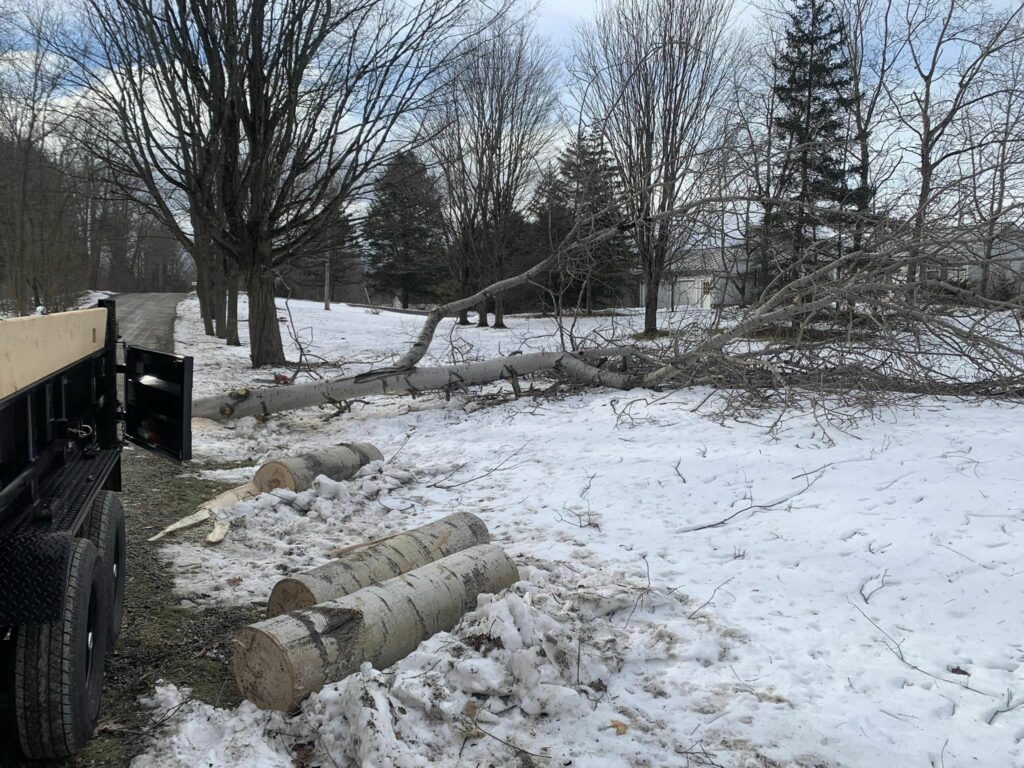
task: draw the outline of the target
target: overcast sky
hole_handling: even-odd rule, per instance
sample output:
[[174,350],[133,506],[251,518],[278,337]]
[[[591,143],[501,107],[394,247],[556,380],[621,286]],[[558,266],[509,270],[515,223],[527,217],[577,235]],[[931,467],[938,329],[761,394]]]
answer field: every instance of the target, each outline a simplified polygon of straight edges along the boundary
[[[599,0],[540,0],[538,11],[538,27],[541,32],[549,37],[554,44],[561,48],[570,44],[576,27],[581,20],[592,19]],[[738,21],[742,23],[754,14],[746,9],[750,0],[735,0]],[[999,0],[997,4],[1010,2],[1010,0]]]

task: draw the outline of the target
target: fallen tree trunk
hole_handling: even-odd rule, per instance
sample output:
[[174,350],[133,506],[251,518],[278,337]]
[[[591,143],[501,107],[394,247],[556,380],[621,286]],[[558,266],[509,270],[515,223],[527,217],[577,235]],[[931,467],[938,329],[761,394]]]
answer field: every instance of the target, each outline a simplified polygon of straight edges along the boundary
[[[632,348],[610,347],[572,353],[563,351],[511,355],[486,361],[444,367],[401,370],[390,368],[342,378],[294,385],[254,389],[239,389],[225,395],[203,398],[193,402],[192,417],[220,420],[250,416],[265,416],[278,412],[336,402],[353,398],[387,394],[412,394],[432,390],[455,389],[543,371],[560,369],[576,377],[582,369],[596,370],[583,360],[632,354]],[[616,374],[614,387],[627,388],[633,385],[631,377]]]
[[447,516],[431,524],[350,549],[337,558],[323,565],[281,580],[273,589],[267,607],[269,617],[309,607],[351,594],[366,586],[387,580],[468,548],[489,543],[488,531],[483,521],[473,514],[463,512]]
[[354,594],[303,610],[279,616],[243,628],[236,638],[232,669],[240,692],[260,708],[293,712],[301,700],[330,681],[338,681],[358,670],[365,661],[382,670],[414,651],[420,642],[438,632],[451,629],[465,612],[475,607],[478,594],[501,592],[519,579],[516,567],[500,548],[488,544],[460,552],[382,583],[361,589]]
[[310,453],[273,460],[262,465],[255,474],[253,482],[261,492],[268,492],[278,488],[284,488],[292,491],[301,492],[311,487],[315,478],[319,475],[324,475],[334,480],[343,480],[353,477],[361,467],[373,461],[383,461],[383,456],[375,446],[367,443],[351,443],[331,447],[315,453]]

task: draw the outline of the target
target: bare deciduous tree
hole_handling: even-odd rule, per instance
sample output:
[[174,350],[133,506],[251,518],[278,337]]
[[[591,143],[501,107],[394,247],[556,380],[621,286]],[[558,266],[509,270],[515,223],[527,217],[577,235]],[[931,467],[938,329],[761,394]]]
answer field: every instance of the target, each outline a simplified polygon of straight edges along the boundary
[[713,0],[607,0],[600,8],[595,21],[583,28],[574,48],[576,76],[575,93],[584,122],[601,130],[627,191],[623,204],[627,218],[638,222],[633,233],[645,277],[645,332],[656,332],[658,299],[662,276],[673,248],[686,244],[688,234],[676,219],[655,216],[708,192],[702,185],[705,169],[718,162],[722,135],[727,76],[733,66],[737,39],[728,32],[732,22],[732,3]]
[[394,0],[230,0],[188,0],[89,0],[93,48],[85,70],[92,101],[113,117],[110,139],[123,147],[119,170],[138,183],[129,187],[138,198],[151,204],[190,250],[195,247],[189,213],[222,254],[238,266],[248,294],[252,365],[282,364],[284,357],[274,299],[274,271],[314,242],[337,220],[348,202],[363,191],[373,172],[395,148],[395,131],[431,102],[443,73],[460,52],[470,0],[428,0],[413,5]]
[[977,289],[981,297],[990,299],[1006,291],[1005,299],[1020,292],[1022,233],[1019,229],[1024,201],[1024,138],[1021,133],[1024,122],[1024,35],[1015,30],[1011,35],[1014,41],[990,59],[980,90],[991,92],[989,98],[975,104],[961,116],[960,133],[969,152],[959,158],[959,175],[963,180],[964,203],[962,216],[968,222],[974,221],[978,228],[978,245],[970,255],[977,266]]
[[[900,125],[913,139],[908,149],[914,153],[916,182],[911,202],[914,243],[925,240],[930,215],[937,206],[947,205],[958,183],[956,159],[972,151],[968,139],[957,131],[961,116],[973,106],[986,101],[1000,86],[984,87],[986,70],[991,59],[1016,41],[1022,31],[1015,23],[1024,8],[1020,3],[1010,12],[992,16],[985,8],[966,0],[909,0],[900,6],[901,68],[905,72],[906,84],[886,84],[897,108]],[[917,281],[920,252],[915,243],[907,269],[907,281],[912,284]]]
[[[506,18],[466,43],[466,55],[455,63],[443,108],[437,113],[428,147],[443,180],[447,199],[447,240],[461,296],[468,294],[473,273],[482,284],[504,277],[514,215],[525,210],[532,184],[540,172],[542,157],[552,142],[554,126],[553,117],[558,98],[553,54],[525,18]],[[504,328],[503,298],[497,296],[494,305],[494,327]],[[480,307],[480,325],[487,325],[487,298]]]

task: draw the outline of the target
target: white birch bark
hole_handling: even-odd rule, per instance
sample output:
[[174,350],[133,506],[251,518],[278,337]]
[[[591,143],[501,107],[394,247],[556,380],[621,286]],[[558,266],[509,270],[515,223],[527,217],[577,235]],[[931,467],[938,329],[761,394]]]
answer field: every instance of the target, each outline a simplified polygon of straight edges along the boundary
[[501,549],[491,544],[462,551],[377,585],[366,587],[348,596],[309,608],[272,618],[242,629],[236,638],[232,670],[240,692],[260,708],[293,712],[301,700],[327,683],[341,679],[357,671],[365,661],[382,670],[409,654],[424,640],[438,632],[450,630],[465,612],[474,608],[479,594],[500,592],[519,580],[517,568]]
[[468,548],[489,543],[487,527],[479,517],[467,512],[451,514],[430,524],[348,550],[328,563],[281,580],[274,588],[268,602],[267,610],[270,617],[309,607],[351,594],[366,586],[387,580]]
[[277,488],[284,488],[298,492],[309,489],[318,475],[324,475],[334,480],[343,480],[353,477],[361,467],[373,461],[383,461],[383,456],[375,446],[367,443],[352,443],[335,446],[312,453],[278,459],[264,464],[255,473],[253,482],[261,492],[269,492]]
[[559,368],[569,362],[568,374],[579,369],[583,358],[599,358],[632,353],[629,348],[610,347],[573,353],[563,351],[512,355],[491,360],[444,367],[401,370],[390,368],[342,378],[287,386],[236,390],[227,394],[199,399],[193,402],[192,417],[219,420],[249,416],[265,416],[273,413],[324,404],[354,398],[388,394],[413,394],[429,390],[452,389]]

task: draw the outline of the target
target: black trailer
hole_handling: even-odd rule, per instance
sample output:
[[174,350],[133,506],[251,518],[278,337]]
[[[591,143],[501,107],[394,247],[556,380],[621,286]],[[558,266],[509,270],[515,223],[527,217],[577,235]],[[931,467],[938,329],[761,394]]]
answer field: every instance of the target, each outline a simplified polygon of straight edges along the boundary
[[[13,658],[13,702],[21,751],[29,758],[53,758],[71,755],[88,741],[97,724],[105,659],[115,645],[121,624],[125,585],[125,519],[117,493],[121,488],[120,454],[126,440],[180,463],[192,456],[190,427],[192,359],[125,345],[118,338],[114,301],[98,302],[106,310],[105,337],[99,349],[5,396],[0,388],[0,658]],[[118,380],[123,374],[124,407],[119,401]],[[124,364],[118,364],[117,351],[124,346]],[[0,357],[11,352],[0,347]]]

